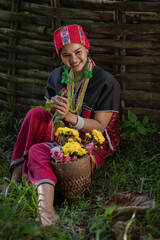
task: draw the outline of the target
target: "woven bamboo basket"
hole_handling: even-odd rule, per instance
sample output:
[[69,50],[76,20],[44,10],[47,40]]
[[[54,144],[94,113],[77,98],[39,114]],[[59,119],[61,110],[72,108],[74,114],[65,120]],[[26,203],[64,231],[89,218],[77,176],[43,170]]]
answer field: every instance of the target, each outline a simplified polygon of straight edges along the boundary
[[91,181],[91,173],[90,158],[88,154],[77,160],[70,162],[61,163],[57,163],[53,162],[53,165],[56,176],[57,176],[59,188],[63,195],[68,199],[72,199],[80,195],[88,190],[89,190],[90,185]]

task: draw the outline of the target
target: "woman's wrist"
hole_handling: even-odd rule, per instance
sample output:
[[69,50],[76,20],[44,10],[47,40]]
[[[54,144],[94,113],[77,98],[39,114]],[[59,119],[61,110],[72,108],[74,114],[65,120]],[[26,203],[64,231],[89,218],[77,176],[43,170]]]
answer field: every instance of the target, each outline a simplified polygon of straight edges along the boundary
[[74,126],[74,124],[75,126],[78,121],[78,116],[70,112],[69,112],[67,117],[65,119],[67,122]]
[[84,124],[84,119],[81,117],[77,115],[70,112],[69,113],[69,114],[67,118],[65,119],[68,123],[69,121],[69,124],[77,130],[81,130],[79,129],[83,128]]
[[78,117],[78,121],[77,121],[76,125],[73,126],[72,124],[72,126],[77,130],[79,130],[83,128],[84,124],[84,118],[83,118],[79,116],[76,117]]

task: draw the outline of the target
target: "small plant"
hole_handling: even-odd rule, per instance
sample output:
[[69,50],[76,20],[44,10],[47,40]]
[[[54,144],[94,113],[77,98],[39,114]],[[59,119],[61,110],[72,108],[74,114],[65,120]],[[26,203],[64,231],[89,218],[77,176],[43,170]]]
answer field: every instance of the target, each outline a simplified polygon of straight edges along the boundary
[[125,130],[121,133],[121,137],[125,139],[128,138],[129,138],[134,141],[136,141],[139,137],[147,134],[148,133],[153,133],[157,131],[156,128],[149,123],[149,119],[146,115],[141,122],[139,119],[138,121],[137,115],[131,111],[129,109],[128,112],[128,119],[129,121],[121,123],[120,129],[124,129]]
[[104,213],[99,215],[95,215],[91,220],[90,232],[95,234],[96,235],[96,239],[103,239],[103,237],[105,237],[107,232],[109,232],[110,227],[111,229],[112,218],[113,218],[112,214],[114,210],[116,207],[116,205],[114,205],[110,207],[105,209]]

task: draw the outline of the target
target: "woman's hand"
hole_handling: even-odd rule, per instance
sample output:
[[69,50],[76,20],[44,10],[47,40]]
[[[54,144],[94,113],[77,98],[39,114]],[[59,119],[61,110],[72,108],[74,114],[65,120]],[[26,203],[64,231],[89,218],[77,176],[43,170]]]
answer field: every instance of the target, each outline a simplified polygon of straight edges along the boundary
[[65,117],[65,119],[68,117],[69,113],[69,102],[67,98],[59,96],[55,95],[57,96],[51,98],[51,100],[50,104],[52,105],[53,109],[56,109],[58,113]]
[[67,98],[60,96],[57,95],[53,97],[48,101],[47,99],[46,103],[50,104],[52,106],[50,110],[50,111],[53,115],[56,111],[63,116],[64,116],[65,120],[66,121],[71,124],[74,125],[77,123],[77,117],[76,115],[71,113],[69,110],[70,110],[69,106],[69,102]]

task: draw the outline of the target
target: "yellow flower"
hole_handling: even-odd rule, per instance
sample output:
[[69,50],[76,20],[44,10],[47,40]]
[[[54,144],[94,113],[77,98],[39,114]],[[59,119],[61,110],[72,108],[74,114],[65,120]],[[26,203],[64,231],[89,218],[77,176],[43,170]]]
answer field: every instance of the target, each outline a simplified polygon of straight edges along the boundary
[[68,142],[75,142],[75,139],[71,138],[70,139],[69,137]]
[[57,136],[61,134],[62,135],[69,135],[77,137],[79,136],[79,134],[77,130],[66,127],[59,127],[56,131],[55,135]]
[[92,131],[92,134],[95,140],[101,144],[105,141],[105,139],[101,132],[95,129]]
[[80,143],[76,142],[67,142],[62,148],[64,155],[65,156],[69,156],[74,154],[77,155],[82,156],[88,153],[87,152],[84,148],[81,147]]
[[81,142],[81,138],[77,136],[75,136],[75,140],[79,142]]
[[92,137],[90,133],[86,133],[86,135],[85,133],[86,137],[90,138],[91,140]]

